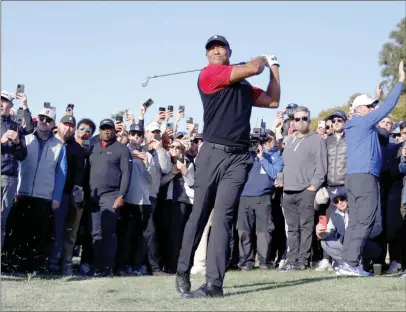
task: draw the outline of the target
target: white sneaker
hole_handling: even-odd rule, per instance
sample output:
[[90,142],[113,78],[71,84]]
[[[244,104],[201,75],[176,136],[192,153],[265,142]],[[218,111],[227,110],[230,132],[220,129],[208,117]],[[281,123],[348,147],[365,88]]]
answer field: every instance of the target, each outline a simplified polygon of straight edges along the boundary
[[388,270],[387,271],[388,275],[389,274],[399,273],[398,272],[401,267],[401,264],[396,261],[392,261]]
[[320,261],[317,266],[315,270],[316,271],[321,271],[334,270],[330,263],[328,259],[324,259]]
[[199,266],[193,266],[190,273],[193,275],[199,275],[197,274],[205,275],[206,271],[205,267]]
[[280,269],[285,266],[285,265],[287,262],[287,260],[285,259],[281,259],[283,260],[280,260],[278,267],[278,269]]

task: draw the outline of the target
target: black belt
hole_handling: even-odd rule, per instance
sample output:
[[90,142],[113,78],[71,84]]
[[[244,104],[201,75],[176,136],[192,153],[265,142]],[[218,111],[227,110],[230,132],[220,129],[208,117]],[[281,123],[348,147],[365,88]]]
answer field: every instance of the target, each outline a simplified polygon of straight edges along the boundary
[[222,150],[227,153],[238,154],[246,153],[249,151],[248,147],[238,147],[228,146],[220,144],[208,142],[207,141],[203,143],[207,143],[214,148],[216,148]]

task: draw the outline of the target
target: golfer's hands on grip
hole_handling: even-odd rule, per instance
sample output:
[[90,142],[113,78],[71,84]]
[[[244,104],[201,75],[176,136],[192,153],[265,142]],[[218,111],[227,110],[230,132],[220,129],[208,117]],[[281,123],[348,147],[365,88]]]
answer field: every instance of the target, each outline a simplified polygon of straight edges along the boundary
[[269,54],[271,55],[264,55],[262,56],[266,59],[267,63],[266,67],[270,68],[275,65],[279,67],[280,66],[276,56]]

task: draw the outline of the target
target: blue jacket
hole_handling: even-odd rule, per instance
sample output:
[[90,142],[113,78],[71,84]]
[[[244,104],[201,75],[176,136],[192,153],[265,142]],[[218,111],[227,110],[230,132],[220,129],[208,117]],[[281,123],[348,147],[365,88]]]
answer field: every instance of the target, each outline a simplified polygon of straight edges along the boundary
[[20,143],[16,145],[11,142],[7,142],[1,145],[1,175],[11,176],[16,177],[18,176],[18,170],[19,166],[18,161],[22,161],[26,158],[27,154],[27,150],[24,138],[21,127],[15,122],[10,119],[10,117],[2,117],[1,128],[1,136],[10,129],[12,125],[16,126],[19,135]]
[[252,167],[249,173],[248,179],[242,192],[241,196],[252,197],[261,196],[266,194],[270,194],[274,185],[274,181],[278,172],[282,172],[284,165],[283,159],[279,152],[274,148],[267,152],[264,149],[263,155],[263,159],[260,161],[256,154],[252,154],[254,162]]
[[353,115],[352,119],[347,122],[344,127],[347,143],[347,175],[359,173],[369,173],[377,177],[381,176],[380,175],[382,164],[382,156],[381,149],[378,138],[378,131],[376,124],[388,115],[394,108],[401,94],[403,83],[398,82],[386,100],[375,110],[363,116],[355,114]]

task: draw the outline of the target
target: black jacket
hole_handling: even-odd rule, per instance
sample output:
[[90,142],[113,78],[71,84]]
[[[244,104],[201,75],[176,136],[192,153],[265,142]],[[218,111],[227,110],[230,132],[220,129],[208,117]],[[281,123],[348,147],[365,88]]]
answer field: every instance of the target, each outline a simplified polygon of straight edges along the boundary
[[1,131],[0,135],[3,136],[3,134],[9,130],[11,126],[16,126],[19,135],[20,143],[16,145],[10,141],[3,144],[1,144],[1,175],[11,176],[16,177],[18,176],[18,170],[19,166],[18,161],[22,161],[26,158],[27,154],[27,150],[23,133],[21,128],[16,122],[12,121],[10,117],[6,117],[2,116],[1,125]]
[[344,185],[347,168],[347,146],[345,137],[345,133],[337,142],[337,138],[335,134],[331,134],[326,138],[327,152],[328,171],[327,172],[327,184],[330,186],[339,186]]
[[76,141],[72,140],[72,141],[66,143],[65,148],[66,146],[67,166],[67,175],[65,184],[64,188],[64,192],[70,193],[73,189],[74,185],[81,186],[83,187],[85,167],[85,153],[83,148]]
[[101,142],[94,145],[89,159],[90,171],[90,182],[91,196],[94,198],[104,195],[113,194],[117,193],[123,197],[127,194],[131,178],[132,168],[132,158],[129,149],[124,144],[114,141],[104,148],[103,149]]

